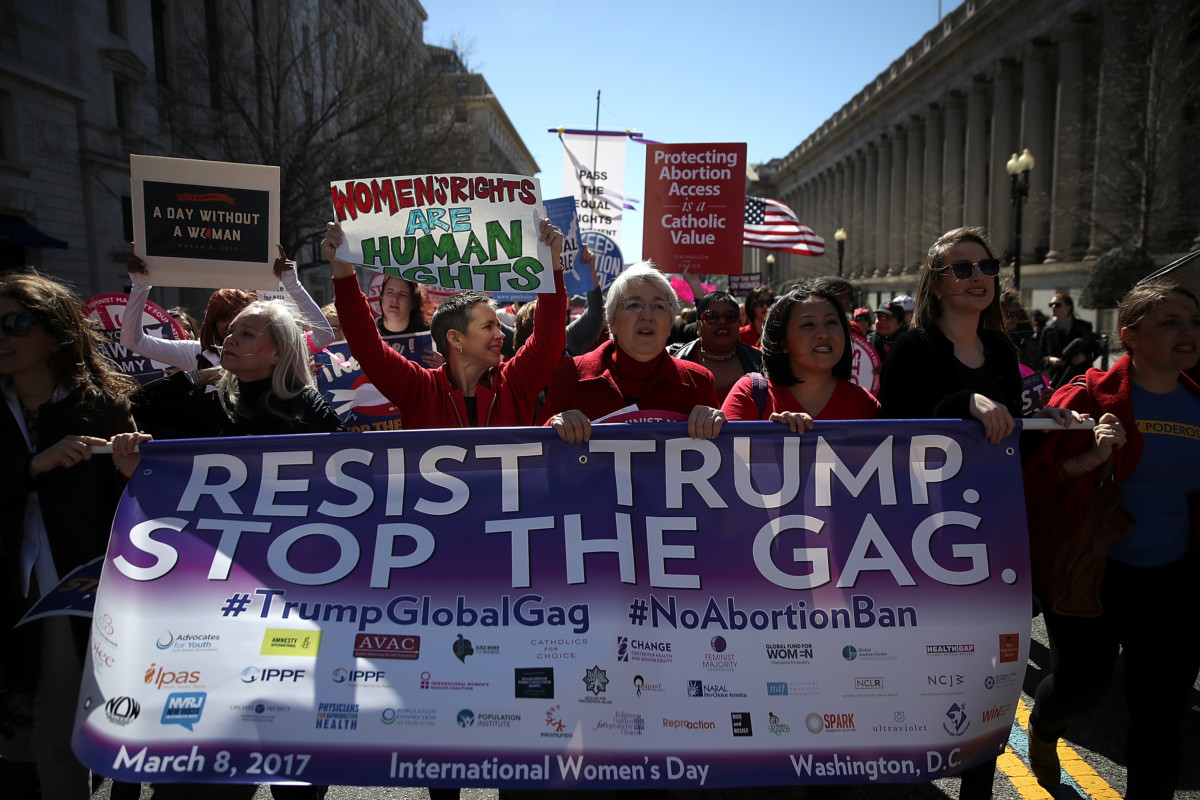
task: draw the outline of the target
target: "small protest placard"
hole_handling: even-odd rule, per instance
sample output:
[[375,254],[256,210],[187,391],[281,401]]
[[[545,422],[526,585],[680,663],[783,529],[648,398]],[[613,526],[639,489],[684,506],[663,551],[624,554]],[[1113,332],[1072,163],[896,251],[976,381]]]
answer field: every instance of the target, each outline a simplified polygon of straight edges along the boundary
[[[399,411],[373,384],[350,353],[349,345],[344,341],[328,345],[328,352],[316,355],[320,368],[316,375],[317,387],[350,431],[376,431],[402,429]],[[382,337],[384,341],[401,355],[426,368],[438,366],[442,360],[433,345],[430,332]]]
[[341,226],[345,236],[336,256],[353,264],[427,285],[434,285],[456,290],[546,293],[555,291],[549,247],[538,241],[538,225],[545,216],[538,180],[523,176],[491,173],[369,178],[331,182],[334,218]]
[[147,336],[161,339],[176,340],[184,338],[183,331],[167,311],[153,302],[147,301],[140,315],[127,315],[128,294],[109,293],[94,296],[85,301],[80,309],[90,325],[105,339],[104,353],[121,371],[137,380],[142,385],[162,377],[169,366],[129,350],[120,344],[121,327],[126,324],[140,324]]
[[621,251],[616,241],[605,234],[595,231],[584,231],[580,236],[582,243],[587,245],[595,256],[595,264],[596,276],[602,289],[607,292],[608,288],[625,267]]
[[150,283],[161,286],[256,289],[277,284],[271,269],[279,236],[279,167],[133,155],[130,160],[133,222],[138,253],[146,263]]
[[668,272],[690,271],[699,274],[736,274],[742,271],[742,241],[745,217],[746,143],[723,143],[719,144],[653,144],[646,148],[646,207],[642,257],[652,260],[659,269]]
[[[560,262],[564,269],[564,282],[567,295],[584,295],[595,287],[590,268],[577,259],[581,249],[579,223],[576,208],[576,197],[562,197],[545,200],[544,206],[548,219],[563,233],[564,241]],[[493,293],[493,298],[500,302],[529,302],[537,298],[534,293],[505,292]]]

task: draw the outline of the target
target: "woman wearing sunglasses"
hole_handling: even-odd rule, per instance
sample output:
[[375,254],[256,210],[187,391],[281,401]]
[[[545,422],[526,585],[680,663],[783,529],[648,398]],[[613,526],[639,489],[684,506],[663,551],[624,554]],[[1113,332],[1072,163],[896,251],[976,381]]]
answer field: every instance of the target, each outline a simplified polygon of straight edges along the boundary
[[913,329],[897,338],[883,367],[879,397],[885,418],[975,418],[983,424],[988,441],[996,445],[1013,432],[1021,407],[1021,384],[1016,350],[1004,329],[1000,303],[999,263],[981,229],[960,228],[945,233],[931,246],[919,278]]
[[134,465],[129,459],[91,454],[91,447],[105,444],[114,435],[136,431],[126,396],[137,387],[131,379],[114,370],[101,353],[102,342],[81,316],[78,296],[57,281],[36,273],[0,276],[0,439],[0,563],[4,572],[0,600],[0,656],[8,689],[0,697],[0,719],[26,721],[0,732],[0,757],[7,762],[34,762],[44,797],[87,799],[90,793],[88,770],[75,759],[70,746],[78,686],[87,649],[87,619],[56,616],[13,627],[29,607],[73,569],[104,554],[116,506]]
[[738,331],[741,343],[757,348],[760,347],[762,331],[768,311],[775,300],[775,294],[771,287],[766,285],[760,285],[751,290],[747,295],[744,305],[744,314],[747,324]]
[[726,292],[717,290],[704,295],[696,302],[698,338],[686,343],[671,345],[668,349],[672,356],[704,366],[713,374],[718,402],[723,402],[733,385],[746,373],[761,371],[763,353],[755,347],[739,342],[739,310],[735,299]]

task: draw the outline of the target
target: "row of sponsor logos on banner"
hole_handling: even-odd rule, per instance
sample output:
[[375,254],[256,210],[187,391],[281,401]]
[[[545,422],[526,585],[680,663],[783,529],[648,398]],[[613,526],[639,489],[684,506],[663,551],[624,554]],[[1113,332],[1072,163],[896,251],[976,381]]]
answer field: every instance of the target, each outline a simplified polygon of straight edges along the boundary
[[[317,658],[321,648],[320,631],[270,628],[263,635],[259,663],[228,664],[228,654],[211,667],[173,669],[171,655],[222,652],[221,634],[200,632],[164,633],[153,643],[161,657],[144,665],[145,694],[110,698],[104,712],[110,723],[123,726],[140,720],[195,729],[213,698],[205,684],[255,685],[268,695],[277,687],[306,685],[325,697],[350,688],[357,702],[321,701],[302,709],[285,702],[264,699],[231,704],[228,709],[255,726],[280,721],[295,724],[304,713],[315,730],[357,730],[361,723],[387,727],[536,728],[542,738],[573,738],[572,703],[590,705],[636,704],[640,706],[660,695],[677,703],[723,700],[770,697],[811,698],[766,714],[757,727],[750,711],[730,711],[727,722],[707,710],[685,719],[667,715],[655,720],[642,713],[614,708],[612,716],[594,719],[592,728],[639,736],[656,729],[733,735],[853,733],[864,726],[874,733],[924,733],[931,721],[913,718],[907,709],[887,707],[914,695],[947,698],[943,719],[932,721],[952,736],[964,735],[974,723],[985,724],[1012,717],[1011,703],[976,709],[954,698],[965,695],[970,682],[1009,693],[1023,674],[1016,666],[1019,634],[1005,634],[998,643],[998,664],[1013,664],[1009,669],[977,671],[975,643],[934,643],[919,645],[937,667],[902,678],[838,667],[843,685],[795,677],[795,668],[813,665],[830,656],[844,665],[896,660],[896,654],[849,644],[828,656],[806,641],[769,643],[751,658],[731,651],[725,636],[712,636],[702,662],[689,665],[700,674],[664,679],[659,670],[648,678],[638,672],[637,664],[668,665],[675,661],[671,641],[617,636],[607,652],[615,654],[615,666],[577,662],[578,651],[595,647],[587,637],[529,638],[526,655],[558,665],[512,669],[513,699],[546,701],[545,708],[471,708],[471,692],[495,688],[498,671],[490,664],[473,680],[412,666],[430,640],[419,635],[359,633],[343,663],[318,669],[296,657]],[[461,663],[484,663],[501,653],[501,645],[476,644],[462,634],[438,642]],[[439,694],[438,708],[389,705],[386,691],[376,700],[359,689],[391,689]],[[97,672],[118,666],[104,643],[114,624],[108,616],[97,619],[91,654]],[[826,707],[831,694],[846,699],[871,698],[871,719],[863,720],[863,709]],[[772,665],[789,667],[787,680],[768,680]],[[463,708],[451,709],[443,697],[463,696]],[[747,682],[740,667],[753,667],[754,679]],[[275,692],[276,696],[307,696],[304,691]],[[361,669],[358,658],[379,662]]]

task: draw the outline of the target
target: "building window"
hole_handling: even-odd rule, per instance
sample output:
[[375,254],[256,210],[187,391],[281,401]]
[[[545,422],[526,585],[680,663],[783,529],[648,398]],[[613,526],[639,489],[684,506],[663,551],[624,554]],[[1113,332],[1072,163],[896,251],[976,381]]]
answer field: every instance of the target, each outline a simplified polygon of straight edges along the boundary
[[461,96],[467,94],[468,90],[468,82],[464,80],[460,80],[456,82],[456,90],[457,94]]
[[215,110],[220,110],[222,106],[221,99],[220,82],[221,78],[220,69],[220,35],[217,0],[205,0],[204,4],[207,47],[208,74],[210,101],[210,107]]
[[107,0],[107,14],[109,31],[113,34],[124,37],[125,33],[123,0]]
[[133,87],[127,82],[114,75],[113,80],[113,92],[116,127],[123,133],[132,133],[133,115]]
[[154,65],[156,81],[160,85],[165,87],[169,85],[168,81],[167,66],[166,23],[165,18],[166,12],[163,0],[151,0],[152,45],[154,52]]
[[468,121],[468,112],[467,107],[463,104],[459,104],[455,106],[455,122],[464,123]]
[[9,92],[0,92],[0,161],[17,161],[15,126],[14,119],[12,97]]
[[133,243],[134,239],[132,205],[131,197],[127,195],[121,197],[121,208],[124,237],[124,241]]

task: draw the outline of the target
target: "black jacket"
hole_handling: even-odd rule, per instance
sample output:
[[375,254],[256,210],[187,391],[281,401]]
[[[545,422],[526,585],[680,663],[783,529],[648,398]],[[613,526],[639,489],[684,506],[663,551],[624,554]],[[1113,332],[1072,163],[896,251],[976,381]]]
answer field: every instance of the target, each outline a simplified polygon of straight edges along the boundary
[[[1075,377],[1083,374],[1092,366],[1092,362],[1100,355],[1100,344],[1091,324],[1072,315],[1072,322],[1069,328],[1063,329],[1056,323],[1047,325],[1042,331],[1039,343],[1044,357],[1054,356],[1062,359],[1064,363],[1049,370],[1052,387],[1056,389],[1068,383]],[[1084,356],[1083,362],[1079,364],[1070,363],[1073,358],[1080,354]]]
[[287,400],[272,397],[273,404],[287,413],[286,420],[264,408],[263,401],[270,391],[270,380],[243,382],[240,386],[240,402],[235,414],[226,413],[216,392],[191,391],[191,384],[182,372],[168,377],[143,386],[134,398],[134,413],[139,422],[150,427],[169,427],[185,438],[341,432],[345,427],[330,405],[316,389],[307,387],[297,395]]
[[[737,355],[745,373],[762,371],[762,352],[756,348],[739,343],[736,346]],[[699,363],[697,351],[700,345],[700,339],[694,339],[683,343],[668,345],[667,349],[670,355],[683,360]]]
[[[957,374],[961,364],[954,355],[952,342],[936,327],[911,329],[899,335],[883,365],[879,398],[883,417],[907,419],[940,418],[970,419],[969,403],[974,390],[962,386]],[[987,330],[979,330],[985,352],[985,366],[991,378],[1000,389],[1001,396],[990,398],[1004,404],[1016,419],[1021,416],[1021,383],[1016,352],[1006,334]]]

